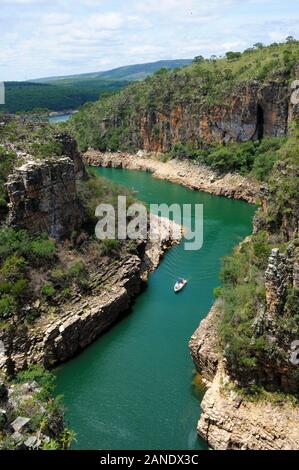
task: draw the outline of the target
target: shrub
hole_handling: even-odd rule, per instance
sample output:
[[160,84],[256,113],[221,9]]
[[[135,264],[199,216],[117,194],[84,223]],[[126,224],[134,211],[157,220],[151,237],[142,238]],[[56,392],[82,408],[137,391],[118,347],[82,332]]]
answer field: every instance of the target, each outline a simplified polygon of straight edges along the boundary
[[7,319],[16,313],[17,307],[16,301],[15,300],[12,296],[8,295],[3,295],[0,299],[0,319]]
[[5,260],[0,271],[0,275],[7,281],[9,282],[13,282],[19,280],[22,276],[26,270],[27,264],[24,258],[16,255],[11,255],[10,257]]
[[48,299],[52,299],[54,296],[56,292],[56,290],[52,283],[48,282],[46,282],[42,287],[41,291],[42,295]]
[[25,279],[20,279],[14,283],[11,288],[11,292],[14,298],[20,300],[26,296],[28,288],[28,281]]
[[65,274],[68,279],[73,280],[79,279],[83,277],[86,273],[86,269],[84,263],[81,261],[79,261],[74,263],[66,270]]
[[188,144],[176,143],[172,148],[170,153],[172,158],[183,159],[191,159],[195,157],[196,153],[194,148],[192,144]]
[[55,253],[56,248],[55,243],[53,240],[39,238],[41,239],[34,240],[31,245],[32,253],[42,261],[52,259]]
[[101,245],[101,251],[102,255],[106,256],[110,254],[112,254],[116,252],[120,245],[120,243],[118,240],[110,239],[105,239],[107,240],[102,240]]
[[40,396],[44,398],[50,398],[54,392],[55,386],[55,376],[50,372],[46,370],[40,365],[30,365],[27,369],[18,373],[15,380],[16,383],[25,383],[34,381],[38,383],[41,388]]
[[49,239],[47,235],[33,236],[26,230],[18,230],[10,228],[2,228],[0,231],[0,261],[5,259],[11,255],[16,255],[21,256],[31,261],[34,259],[40,259],[43,261],[46,259],[51,259],[55,252],[55,242]]
[[252,239],[253,252],[254,258],[254,262],[259,268],[264,269],[266,268],[267,264],[271,251],[271,243],[270,243],[268,234],[264,231],[261,231],[253,236]]
[[242,54],[239,52],[234,52],[230,51],[225,54],[227,59],[227,60],[231,61],[232,60],[236,60],[240,58]]
[[257,155],[254,162],[252,172],[253,176],[255,176],[258,180],[262,181],[266,181],[268,178],[273,168],[275,163],[278,159],[278,153],[268,152],[266,153],[262,153]]

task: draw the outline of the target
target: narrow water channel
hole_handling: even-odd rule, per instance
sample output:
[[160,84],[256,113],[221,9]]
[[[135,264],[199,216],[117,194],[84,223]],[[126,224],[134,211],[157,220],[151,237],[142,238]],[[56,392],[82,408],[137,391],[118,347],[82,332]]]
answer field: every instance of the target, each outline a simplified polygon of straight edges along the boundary
[[[174,247],[167,253],[156,272],[151,275],[147,288],[136,301],[130,314],[117,325],[74,359],[57,369],[58,394],[63,394],[67,412],[66,416],[70,426],[77,434],[77,441],[72,447],[79,449],[123,450],[140,449],[194,450],[206,448],[205,443],[196,436],[196,424],[200,414],[200,402],[203,392],[194,382],[194,369],[188,349],[188,341],[201,320],[206,316],[213,302],[213,290],[219,283],[220,260],[252,230],[252,220],[255,208],[245,203],[190,190],[178,185],[155,179],[150,174],[133,171],[101,168],[96,170],[98,174],[118,183],[135,189],[139,199],[147,203],[204,204],[204,245],[200,251],[185,251],[183,243]],[[173,293],[174,281],[180,276],[189,280],[189,284],[179,296]]]

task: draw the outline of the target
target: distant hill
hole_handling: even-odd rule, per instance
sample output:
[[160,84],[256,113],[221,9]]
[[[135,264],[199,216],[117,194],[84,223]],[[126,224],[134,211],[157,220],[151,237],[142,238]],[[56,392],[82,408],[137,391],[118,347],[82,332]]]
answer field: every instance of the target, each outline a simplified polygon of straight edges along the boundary
[[0,111],[13,113],[18,112],[28,112],[40,110],[60,111],[76,109],[87,102],[99,100],[98,99],[123,87],[129,83],[125,81],[116,81],[104,80],[78,81],[78,85],[62,81],[57,84],[53,82],[51,84],[24,82],[5,82],[5,87],[6,105],[0,105]]
[[76,75],[64,76],[49,77],[33,80],[30,82],[41,83],[46,83],[55,82],[63,80],[74,81],[72,80],[100,79],[118,80],[129,81],[142,80],[148,76],[151,75],[162,68],[172,69],[179,68],[192,64],[192,59],[177,59],[175,60],[162,60],[150,63],[140,64],[125,66],[110,70],[101,72],[88,73]]
[[52,111],[62,111],[71,109],[75,109],[88,102],[93,102],[124,87],[133,81],[137,81],[142,80],[163,68],[171,70],[191,64],[192,60],[164,60],[151,63],[126,66],[107,71],[60,77],[51,77],[23,82],[5,82],[6,100],[6,105],[0,105],[0,111],[9,112],[29,112],[38,109],[46,109]]

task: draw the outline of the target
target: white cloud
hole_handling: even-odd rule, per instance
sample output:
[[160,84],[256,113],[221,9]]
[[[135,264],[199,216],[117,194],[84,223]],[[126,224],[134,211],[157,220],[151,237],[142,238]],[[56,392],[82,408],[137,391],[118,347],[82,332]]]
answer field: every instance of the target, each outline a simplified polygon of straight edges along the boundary
[[0,79],[24,79],[50,75],[69,74],[101,70],[128,64],[171,58],[191,58],[197,55],[222,54],[228,50],[240,50],[258,42],[282,41],[288,34],[299,36],[299,5],[291,0],[284,0],[284,8],[282,13],[281,0],[125,0],[78,0],[74,2],[67,0],[0,0],[1,18]]
[[99,29],[117,30],[118,29],[123,25],[125,21],[125,17],[121,14],[117,12],[107,12],[109,13],[95,14],[93,15],[88,18],[88,25],[94,28]]

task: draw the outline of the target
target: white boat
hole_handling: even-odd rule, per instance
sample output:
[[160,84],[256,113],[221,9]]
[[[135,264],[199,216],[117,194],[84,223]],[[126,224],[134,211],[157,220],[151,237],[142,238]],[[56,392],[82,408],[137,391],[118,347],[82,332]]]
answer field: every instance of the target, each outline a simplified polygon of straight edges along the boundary
[[180,278],[179,278],[175,284],[174,288],[174,292],[176,293],[180,291],[186,286],[187,282],[187,280]]

